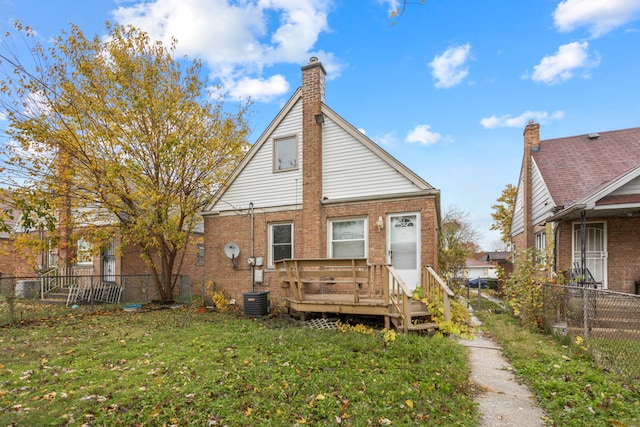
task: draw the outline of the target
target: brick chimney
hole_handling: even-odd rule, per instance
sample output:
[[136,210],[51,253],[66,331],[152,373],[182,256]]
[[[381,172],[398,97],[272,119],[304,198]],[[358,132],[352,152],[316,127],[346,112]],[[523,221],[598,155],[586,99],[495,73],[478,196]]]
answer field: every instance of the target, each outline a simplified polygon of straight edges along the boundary
[[524,139],[523,174],[524,181],[523,186],[524,218],[524,237],[526,248],[535,248],[535,237],[532,213],[532,173],[533,167],[532,152],[538,151],[540,147],[540,125],[532,120],[530,120],[525,128],[523,133]]
[[321,108],[325,98],[325,78],[326,72],[322,64],[316,57],[312,57],[307,65],[302,67],[302,110],[303,130],[302,134],[303,194],[303,239],[302,256],[307,258],[326,257],[326,245],[322,244],[325,226],[322,222],[322,212],[321,208],[322,190],[322,138],[323,118]]

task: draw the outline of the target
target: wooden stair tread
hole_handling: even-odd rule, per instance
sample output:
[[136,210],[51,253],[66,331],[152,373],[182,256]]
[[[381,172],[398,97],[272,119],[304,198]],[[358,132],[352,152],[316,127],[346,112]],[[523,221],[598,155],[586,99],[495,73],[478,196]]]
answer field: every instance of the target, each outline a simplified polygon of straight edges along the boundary
[[439,328],[437,323],[431,322],[427,322],[429,323],[425,323],[411,324],[409,328],[409,329],[414,331],[421,330],[433,329],[437,329]]

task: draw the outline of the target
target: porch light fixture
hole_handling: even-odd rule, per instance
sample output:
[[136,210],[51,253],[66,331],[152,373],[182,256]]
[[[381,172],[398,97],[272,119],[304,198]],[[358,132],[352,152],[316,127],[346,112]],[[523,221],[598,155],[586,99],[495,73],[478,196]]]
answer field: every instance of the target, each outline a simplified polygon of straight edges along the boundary
[[376,225],[378,229],[378,231],[381,231],[384,227],[384,222],[382,216],[379,216],[378,220],[376,221]]
[[321,113],[315,115],[315,120],[318,125],[319,123],[319,125],[324,123],[324,115]]

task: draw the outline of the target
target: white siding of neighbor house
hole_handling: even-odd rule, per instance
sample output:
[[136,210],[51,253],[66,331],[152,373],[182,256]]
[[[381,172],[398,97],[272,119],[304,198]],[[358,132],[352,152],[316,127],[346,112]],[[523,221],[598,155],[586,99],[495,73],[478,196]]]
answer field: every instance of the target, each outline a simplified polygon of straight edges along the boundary
[[637,177],[609,194],[611,196],[625,195],[636,194],[640,194],[640,177]]
[[521,176],[517,190],[511,227],[511,235],[515,236],[523,232],[524,232],[524,205],[523,194],[524,180]]
[[533,224],[541,224],[546,218],[550,216],[555,205],[548,189],[536,164],[534,160],[532,167],[532,218]]
[[365,145],[328,117],[323,125],[323,196],[331,200],[405,193],[419,191],[420,188],[395,169]]
[[[213,207],[212,210],[221,212],[237,209],[247,209],[251,202],[255,208],[265,208],[291,205],[302,202],[302,101],[297,102],[251,159]],[[278,138],[297,135],[298,165],[297,170],[273,173],[273,141]]]

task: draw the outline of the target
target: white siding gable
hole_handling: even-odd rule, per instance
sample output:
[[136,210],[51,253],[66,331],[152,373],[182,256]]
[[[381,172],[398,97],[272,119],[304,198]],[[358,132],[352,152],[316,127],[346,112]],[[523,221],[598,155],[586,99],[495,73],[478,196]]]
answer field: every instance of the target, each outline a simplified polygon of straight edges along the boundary
[[609,194],[610,196],[629,195],[636,194],[640,194],[640,177],[636,177],[636,178],[625,184],[619,188]]
[[[215,204],[211,210],[220,212],[249,207],[249,203],[253,203],[255,208],[266,208],[291,205],[302,202],[302,103],[300,98],[259,148],[253,155],[248,162]],[[273,173],[273,140],[283,137],[295,136],[298,140],[298,167],[296,170]]]
[[552,211],[555,206],[555,204],[545,183],[535,161],[532,161],[532,218],[533,224],[540,224],[547,218],[552,215]]
[[524,187],[524,180],[521,175],[518,187],[517,188],[516,197],[514,205],[514,210],[512,218],[511,229],[511,236],[515,236],[523,232],[524,232]]
[[420,191],[420,187],[415,184],[372,150],[348,132],[336,122],[327,117],[323,126],[323,196],[330,200],[335,200],[384,195],[408,193]]

